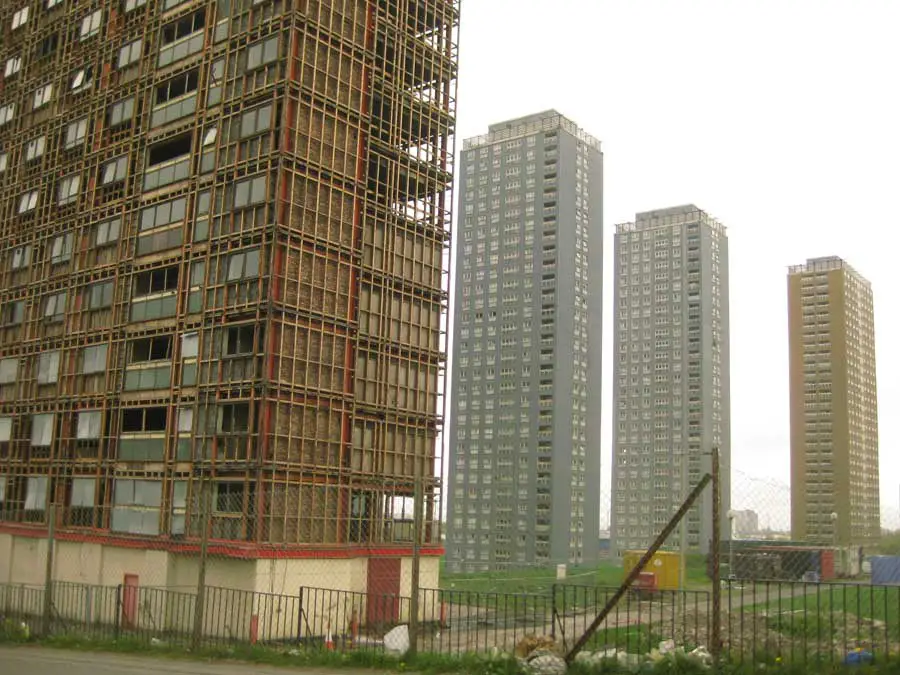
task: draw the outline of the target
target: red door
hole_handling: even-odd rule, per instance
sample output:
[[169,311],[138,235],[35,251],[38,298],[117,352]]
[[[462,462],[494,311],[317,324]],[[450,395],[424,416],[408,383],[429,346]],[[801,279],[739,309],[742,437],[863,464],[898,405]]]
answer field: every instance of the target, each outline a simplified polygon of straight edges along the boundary
[[137,575],[127,574],[124,577],[122,600],[122,624],[125,629],[130,629],[134,628],[136,622],[138,601],[138,585],[139,579]]
[[373,557],[368,560],[367,583],[367,624],[371,626],[398,623],[400,616],[400,580],[401,560],[397,558],[379,558]]

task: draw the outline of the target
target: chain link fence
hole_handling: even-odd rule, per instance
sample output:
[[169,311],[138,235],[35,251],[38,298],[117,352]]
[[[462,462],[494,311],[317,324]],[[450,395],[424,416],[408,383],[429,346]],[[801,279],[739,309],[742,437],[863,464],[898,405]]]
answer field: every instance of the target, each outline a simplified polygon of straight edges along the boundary
[[[187,520],[182,539],[146,536],[93,538],[74,525],[89,517],[76,509],[50,509],[44,530],[31,525],[3,532],[9,575],[0,588],[0,617],[34,635],[64,635],[182,646],[255,645],[291,649],[385,650],[385,636],[396,627],[414,623],[413,643],[419,651],[449,654],[508,652],[535,636],[550,638],[564,654],[582,641],[580,648],[589,653],[646,655],[668,641],[689,650],[701,646],[728,660],[762,662],[775,657],[788,662],[841,661],[860,649],[881,658],[895,658],[900,644],[900,586],[871,583],[862,566],[842,568],[837,547],[792,543],[781,522],[760,506],[766,499],[783,500],[783,489],[775,483],[768,496],[755,486],[755,503],[742,502],[741,475],[735,477],[732,510],[721,518],[720,542],[705,556],[689,556],[687,574],[649,585],[640,576],[626,589],[622,585],[631,567],[612,560],[589,566],[520,566],[488,574],[468,572],[439,576],[439,551],[427,537],[411,551],[418,554],[418,583],[412,557],[400,558],[347,550],[344,556],[319,557],[314,551],[298,559],[295,549],[270,550],[264,558],[242,545],[230,523],[243,506],[243,494],[210,491],[190,504],[201,516]],[[393,525],[395,541],[413,541],[414,510],[398,503]],[[139,530],[146,523],[133,514],[106,514],[121,526]],[[132,485],[132,498],[137,502],[153,501],[143,485]]]

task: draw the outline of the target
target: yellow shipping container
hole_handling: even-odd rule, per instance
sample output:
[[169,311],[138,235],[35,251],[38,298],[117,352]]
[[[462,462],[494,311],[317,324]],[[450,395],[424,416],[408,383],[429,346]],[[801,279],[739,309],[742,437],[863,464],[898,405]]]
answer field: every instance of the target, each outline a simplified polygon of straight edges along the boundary
[[[679,552],[663,551],[658,551],[651,559],[643,571],[655,573],[657,589],[662,590],[678,590],[680,582],[680,556]],[[623,579],[637,563],[644,554],[644,551],[626,551],[623,555]]]

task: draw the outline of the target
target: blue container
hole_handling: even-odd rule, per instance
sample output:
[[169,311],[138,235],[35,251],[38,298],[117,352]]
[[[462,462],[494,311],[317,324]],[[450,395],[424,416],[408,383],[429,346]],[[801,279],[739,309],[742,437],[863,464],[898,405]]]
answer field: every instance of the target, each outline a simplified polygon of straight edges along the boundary
[[879,585],[900,585],[900,556],[873,556],[871,559],[871,583]]

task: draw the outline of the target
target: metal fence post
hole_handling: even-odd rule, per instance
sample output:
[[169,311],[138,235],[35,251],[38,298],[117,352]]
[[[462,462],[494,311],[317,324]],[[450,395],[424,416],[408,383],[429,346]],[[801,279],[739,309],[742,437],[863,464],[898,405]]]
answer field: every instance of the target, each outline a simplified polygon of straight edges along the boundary
[[48,516],[48,529],[47,546],[44,592],[42,618],[42,636],[49,637],[51,630],[51,626],[53,602],[53,572],[55,543],[56,511],[55,504],[51,504]]
[[118,640],[120,636],[121,624],[121,617],[123,609],[122,602],[122,584],[116,585],[114,629],[114,639]]
[[555,642],[556,636],[556,629],[557,611],[556,598],[557,584],[554,582],[551,586],[551,637]]

